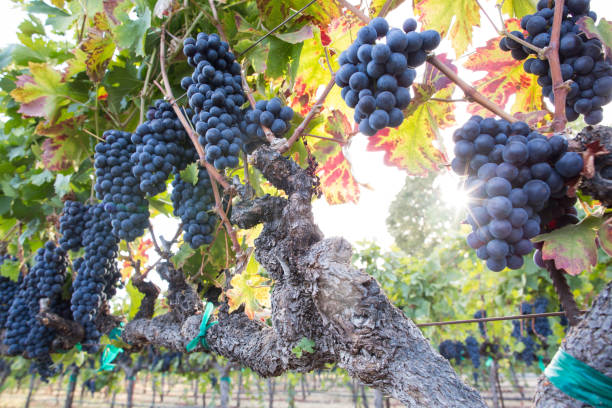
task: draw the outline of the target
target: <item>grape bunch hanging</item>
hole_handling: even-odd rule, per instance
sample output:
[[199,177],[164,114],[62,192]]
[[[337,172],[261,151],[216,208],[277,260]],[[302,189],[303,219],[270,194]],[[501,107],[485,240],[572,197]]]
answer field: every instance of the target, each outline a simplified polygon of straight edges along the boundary
[[183,51],[189,64],[195,68],[192,76],[183,78],[181,85],[187,92],[189,103],[194,112],[192,121],[199,136],[199,143],[204,147],[207,161],[215,166],[219,170],[236,167],[239,162],[238,155],[240,150],[241,138],[240,124],[243,120],[241,107],[246,101],[242,88],[241,66],[236,62],[234,54],[229,49],[229,45],[216,34],[198,33],[195,39],[190,37],[184,41]]
[[[6,323],[10,306],[17,293],[23,278],[21,274],[20,274],[17,282],[3,276],[0,276],[0,329],[6,329]],[[0,267],[6,261],[10,261],[17,262],[16,258],[9,255],[0,255]]]
[[[183,126],[169,103],[162,100],[156,100],[153,107],[149,108],[146,115],[147,121],[137,127],[136,131],[131,136],[131,141],[135,147],[135,151],[130,156],[133,174],[139,181],[140,190],[152,197],[166,190],[166,183],[172,171],[179,171],[184,169],[188,164],[197,161],[197,154]],[[192,109],[185,109],[186,117],[193,117]]]
[[[450,165],[457,174],[468,176],[465,185],[469,198],[467,222],[473,227],[467,238],[468,245],[477,251],[477,256],[486,262],[487,267],[493,271],[500,271],[507,267],[518,270],[523,264],[523,256],[530,253],[534,247],[530,240],[551,225],[549,201],[557,201],[557,206],[574,204],[572,200],[567,200],[566,182],[578,176],[584,167],[581,154],[567,151],[567,140],[559,134],[548,138],[530,129],[525,122],[516,122],[511,124],[507,121],[475,116],[453,134],[455,157]],[[571,210],[563,208],[557,211],[565,213]]]
[[212,210],[215,202],[210,179],[208,173],[205,168],[200,167],[197,176],[197,181],[195,185],[182,179],[178,172],[172,184],[173,190],[171,195],[174,211],[174,215],[181,219],[185,233],[183,238],[194,250],[205,244],[212,243],[218,218]]
[[[591,18],[596,21],[597,16],[590,8],[590,0],[569,0],[564,5],[559,48],[560,66],[563,81],[571,81],[566,101],[566,114],[568,121],[574,121],[583,113],[586,124],[593,125],[603,120],[602,107],[612,101],[612,66],[606,59],[601,41],[596,38],[588,38],[576,23],[582,18]],[[554,10],[554,0],[539,0],[537,7],[538,11],[534,14],[524,16],[521,21],[521,26],[528,34],[513,30],[512,34],[542,50],[550,45]],[[538,82],[545,96],[554,101],[552,77],[549,62],[545,59],[539,59],[537,55],[533,58],[527,58],[536,52],[511,38],[505,36],[500,42],[500,48],[505,51],[510,51],[515,60],[526,60],[523,65],[525,72],[538,75]]]
[[[400,126],[404,119],[403,110],[408,107],[411,97],[409,89],[416,76],[415,68],[425,63],[428,51],[434,50],[439,44],[441,39],[439,33],[433,30],[427,30],[421,33],[415,31],[417,25],[415,19],[409,19],[404,22],[403,29],[391,28],[383,17],[376,17],[366,26],[359,30],[355,42],[340,54],[339,61],[341,66],[335,77],[336,84],[342,88],[341,94],[348,107],[355,109],[354,119],[359,125],[359,131],[370,137],[383,128]],[[376,41],[385,37],[385,42]]]
[[97,198],[103,201],[105,211],[109,214],[112,221],[112,233],[118,237],[129,242],[143,235],[149,219],[149,204],[145,197],[145,193],[140,189],[139,180],[133,173],[132,164],[130,159],[136,152],[136,147],[132,140],[131,133],[114,130],[109,130],[103,133],[104,140],[98,143],[95,148],[94,162],[96,177],[95,189]]
[[284,136],[290,128],[290,122],[293,117],[294,113],[293,109],[287,106],[283,106],[281,99],[276,97],[269,100],[261,100],[256,102],[254,109],[249,108],[245,110],[244,119],[242,132],[241,136],[245,151],[249,153],[259,146],[267,142],[266,136],[263,130],[262,126],[268,127],[275,137],[279,138]]

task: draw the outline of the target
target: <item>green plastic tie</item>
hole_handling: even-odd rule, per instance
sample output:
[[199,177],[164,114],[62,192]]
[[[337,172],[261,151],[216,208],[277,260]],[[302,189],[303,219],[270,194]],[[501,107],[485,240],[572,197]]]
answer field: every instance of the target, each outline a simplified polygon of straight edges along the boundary
[[207,349],[209,348],[205,338],[206,333],[209,328],[219,322],[215,321],[208,323],[213,311],[214,306],[211,302],[207,302],[204,313],[202,317],[199,334],[192,340],[187,344],[186,348],[187,352],[190,352],[196,348],[200,344]]
[[71,383],[75,383],[77,379],[77,376],[75,374],[71,374],[69,378],[69,382]]
[[82,346],[80,342],[75,345],[77,346],[75,346],[78,351],[82,351]]
[[538,356],[538,364],[541,371],[543,372],[545,371],[546,367],[544,364],[542,356]]
[[559,349],[546,369],[544,373],[555,386],[567,395],[575,399],[586,403],[594,407],[612,407],[612,379],[585,363],[575,358],[563,350]]
[[492,357],[489,356],[485,363],[485,364],[486,367],[490,367],[493,362],[493,361]]
[[119,354],[123,352],[122,348],[111,345],[106,345],[101,357],[101,365],[98,371],[112,371],[116,365],[112,363],[117,356]]
[[110,340],[120,340],[123,329],[125,323],[121,321],[120,326],[113,328],[110,332],[108,336]]
[[220,381],[224,381],[228,383],[229,385],[231,382],[231,381],[230,377],[226,376],[224,376],[220,378]]

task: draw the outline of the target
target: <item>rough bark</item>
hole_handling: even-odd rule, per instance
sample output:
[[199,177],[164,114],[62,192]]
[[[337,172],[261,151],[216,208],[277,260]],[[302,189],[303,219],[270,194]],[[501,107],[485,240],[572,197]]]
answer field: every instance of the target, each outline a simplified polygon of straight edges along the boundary
[[[324,367],[328,363],[337,363],[366,385],[377,388],[410,406],[485,407],[478,393],[460,381],[448,362],[433,349],[416,326],[388,301],[375,279],[351,266],[352,249],[348,242],[339,238],[325,239],[313,220],[311,205],[313,178],[294,162],[268,147],[261,147],[251,157],[251,161],[275,187],[286,192],[287,199],[266,198],[251,200],[232,213],[232,220],[245,226],[263,222],[263,231],[255,241],[255,257],[275,282],[271,294],[272,313],[271,326],[247,318],[240,310],[229,315],[227,305],[221,305],[218,316],[219,323],[208,330],[206,340],[212,351],[250,368],[264,377],[277,376],[289,370],[305,372]],[[188,312],[176,317],[173,304],[169,301],[171,312],[152,319],[137,319],[127,324],[122,337],[129,343],[143,345],[149,343],[184,352],[186,344],[198,334],[201,317],[201,302],[197,300],[190,316]],[[315,342],[315,353],[305,353],[299,358],[291,351],[305,337]],[[170,278],[170,292],[174,283]],[[261,208],[264,200],[267,209]]]
[[[583,318],[577,326],[571,328],[562,343],[561,348],[575,358],[585,363],[609,377],[612,377],[612,282],[610,282],[595,300],[590,310]],[[534,401],[537,408],[551,408],[555,407],[574,408],[581,408],[589,406],[565,394],[551,383],[546,376],[542,375],[539,379]]]

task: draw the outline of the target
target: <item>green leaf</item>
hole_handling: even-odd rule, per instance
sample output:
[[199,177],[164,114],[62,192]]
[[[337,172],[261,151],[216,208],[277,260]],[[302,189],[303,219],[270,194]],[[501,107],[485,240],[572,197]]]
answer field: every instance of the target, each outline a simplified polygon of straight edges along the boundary
[[569,225],[546,234],[542,234],[532,239],[534,243],[544,241],[544,245],[542,251],[542,256],[544,260],[553,260],[557,269],[562,269],[571,275],[578,275],[584,271],[589,272],[593,266],[597,264],[597,246],[595,240],[598,230],[602,224],[602,218],[594,216],[588,216],[582,220],[579,224],[573,225]]
[[180,175],[181,179],[195,186],[198,180],[198,165],[195,163],[190,163],[185,169],[180,172]]
[[6,260],[0,265],[0,275],[8,278],[13,281],[17,282],[19,277],[20,269],[20,261]]
[[313,32],[311,26],[306,25],[299,30],[294,32],[284,33],[275,33],[274,36],[280,39],[285,42],[292,44],[299,44],[308,39],[313,38]]
[[62,16],[66,17],[71,15],[60,9],[47,4],[40,0],[35,0],[30,3],[27,7],[28,12],[36,14],[44,14],[49,15]]
[[131,278],[126,285],[126,290],[129,296],[130,301],[128,315],[130,320],[134,318],[138,311],[140,307],[141,301],[144,299],[145,295],[138,290],[132,283]]
[[123,10],[120,12],[116,13],[117,17],[122,24],[114,27],[113,28],[117,44],[121,48],[126,48],[134,51],[137,56],[146,56],[144,47],[146,33],[151,25],[151,10],[147,7],[143,10],[139,7],[136,20],[132,20],[129,15],[129,11]]
[[61,197],[65,195],[71,191],[70,183],[71,175],[64,175],[60,173],[58,173],[56,179],[54,183],[54,186],[56,194]]
[[[382,11],[382,7],[389,1],[387,0],[373,0],[371,3],[370,7],[371,11],[372,11],[370,15],[372,16],[376,16],[377,15]],[[391,0],[391,2],[387,9],[387,16],[393,10],[398,7],[406,1],[404,0]]]
[[304,352],[311,354],[315,352],[314,351],[315,342],[305,337],[302,337],[296,346],[292,348],[292,351],[296,357],[301,358]]
[[0,69],[3,69],[11,63],[12,59],[12,54],[16,46],[17,45],[9,45],[5,47],[0,51]]
[[190,258],[197,252],[187,244],[182,244],[176,254],[172,257],[172,261],[177,269],[182,268],[185,263]]
[[480,10],[476,1],[470,0],[414,0],[414,13],[418,16],[424,27],[438,31],[443,38],[448,34],[457,56],[462,56],[472,42],[472,36],[473,28],[480,26]]
[[4,197],[0,197],[0,215],[3,215],[7,213],[10,209],[12,201],[11,197],[2,196]]
[[45,183],[49,182],[53,179],[53,175],[50,171],[45,169],[41,172],[35,175],[30,178],[31,183],[35,185],[36,186],[40,186]]
[[502,11],[503,13],[507,14],[512,18],[521,18],[528,14],[534,13],[536,9],[535,4],[535,0],[498,0],[497,3],[499,4],[503,2]]

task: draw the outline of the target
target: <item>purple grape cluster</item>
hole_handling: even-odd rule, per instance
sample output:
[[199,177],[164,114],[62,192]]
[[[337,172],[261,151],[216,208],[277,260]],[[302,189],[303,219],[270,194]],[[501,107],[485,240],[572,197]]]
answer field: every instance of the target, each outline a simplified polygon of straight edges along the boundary
[[238,155],[240,150],[241,126],[244,122],[241,107],[246,100],[242,87],[241,66],[236,62],[234,54],[229,49],[229,45],[216,34],[198,33],[195,39],[190,37],[184,41],[183,51],[189,64],[195,68],[191,77],[185,77],[181,82],[182,88],[186,90],[191,108],[195,111],[192,121],[199,136],[199,142],[204,147],[206,154],[206,160],[219,170],[236,167],[239,163]]
[[[171,105],[163,100],[156,100],[153,107],[149,108],[146,115],[147,120],[137,127],[136,131],[131,136],[131,142],[135,146],[135,150],[130,157],[133,175],[138,179],[140,190],[152,197],[166,190],[166,183],[172,171],[179,171],[184,169],[188,164],[197,161],[197,154],[182,124],[178,118]],[[191,109],[185,109],[185,115],[190,118],[194,115]]]
[[[403,110],[408,107],[411,97],[409,89],[415,78],[417,72],[413,69],[425,63],[428,52],[433,50],[439,45],[441,38],[437,31],[429,30],[419,33],[415,31],[417,24],[414,19],[407,19],[403,25],[403,30],[389,27],[388,21],[381,17],[376,17],[358,31],[357,38],[351,46],[340,54],[339,61],[341,66],[335,77],[336,84],[342,88],[341,94],[348,107],[355,109],[354,118],[359,125],[359,131],[370,137],[383,128],[400,126],[404,119]],[[386,42],[376,42],[384,37]]]
[[533,245],[530,239],[541,233],[542,215],[546,211],[550,198],[562,200],[568,191],[565,182],[579,175],[583,166],[582,156],[574,152],[567,152],[567,140],[559,135],[548,138],[530,129],[525,122],[516,122],[511,124],[507,121],[475,116],[453,134],[455,144],[452,168],[458,174],[468,176],[465,185],[469,198],[467,222],[473,227],[467,238],[468,245],[477,251],[477,256],[486,262],[487,267],[493,271],[500,271],[505,268],[518,269],[523,266],[523,256],[532,252]]
[[98,199],[102,200],[105,211],[109,214],[112,221],[112,234],[129,242],[143,235],[148,225],[149,215],[149,204],[145,197],[145,193],[141,190],[138,177],[133,172],[132,163],[130,159],[136,153],[136,146],[132,141],[131,133],[114,130],[109,130],[103,133],[104,141],[98,142],[95,148],[94,163],[96,174],[95,190]]
[[[612,65],[604,59],[604,53],[601,41],[596,38],[589,39],[577,24],[578,20],[586,16],[596,20],[598,16],[590,10],[590,0],[569,0],[564,7],[559,50],[562,77],[563,81],[572,81],[566,101],[566,116],[569,121],[574,121],[583,113],[586,124],[593,125],[603,120],[602,107],[612,101]],[[526,37],[521,31],[513,31],[512,34],[541,49],[545,48],[550,44],[554,10],[554,1],[540,0],[537,5],[538,11],[534,14],[524,16],[521,21],[521,26],[527,33]],[[554,101],[552,77],[548,61],[537,57],[525,59],[536,52],[505,36],[500,42],[500,48],[505,51],[510,51],[513,57],[518,60],[526,59],[523,66],[525,71],[538,76],[538,82],[545,96]]]
[[83,235],[83,244],[85,248],[84,256],[75,260],[73,264],[78,273],[72,285],[73,292],[71,300],[71,309],[75,320],[83,326],[85,333],[85,338],[82,344],[84,351],[96,352],[101,334],[95,324],[101,307],[114,293],[114,289],[120,276],[116,263],[119,239],[112,232],[113,228],[110,214],[104,210],[104,204],[97,204],[89,208],[88,214]]
[[175,176],[171,198],[174,210],[174,215],[180,217],[185,233],[183,238],[194,250],[203,245],[212,243],[214,236],[215,227],[218,221],[218,217],[212,210],[214,203],[214,195],[208,173],[205,168],[200,167],[198,171],[198,178],[195,185],[182,179],[178,173]]
[[440,343],[439,347],[439,351],[441,355],[450,361],[454,358],[457,365],[461,364],[462,359],[466,357],[467,351],[465,345],[461,341],[445,340]]
[[260,145],[267,143],[267,139],[261,126],[268,127],[277,138],[283,137],[291,127],[290,122],[293,117],[294,113],[293,109],[287,106],[283,106],[281,99],[275,97],[268,101],[264,100],[257,101],[254,109],[249,108],[245,111],[244,118],[246,126],[241,136],[245,151],[251,152]]
[[82,248],[82,235],[85,225],[85,220],[89,206],[76,201],[67,200],[64,204],[63,212],[60,218],[60,233],[62,236],[59,241],[59,243],[66,251],[71,250],[75,251]]
[[472,336],[468,336],[465,341],[465,347],[470,358],[473,366],[476,369],[480,367],[480,359],[479,344],[477,340]]
[[[19,286],[23,279],[21,273],[17,282],[3,276],[0,276],[0,329],[6,329],[6,323],[10,306],[18,291]],[[0,266],[6,261],[11,261],[15,262],[18,260],[14,257],[9,255],[0,255]]]

